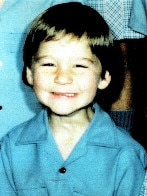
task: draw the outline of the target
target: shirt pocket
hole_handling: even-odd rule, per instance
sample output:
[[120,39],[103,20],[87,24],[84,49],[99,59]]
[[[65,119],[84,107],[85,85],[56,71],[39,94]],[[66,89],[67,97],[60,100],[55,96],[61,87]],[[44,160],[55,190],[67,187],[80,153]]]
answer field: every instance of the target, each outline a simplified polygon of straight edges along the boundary
[[26,189],[17,191],[17,196],[49,196],[47,189],[48,188],[36,188],[34,189]]

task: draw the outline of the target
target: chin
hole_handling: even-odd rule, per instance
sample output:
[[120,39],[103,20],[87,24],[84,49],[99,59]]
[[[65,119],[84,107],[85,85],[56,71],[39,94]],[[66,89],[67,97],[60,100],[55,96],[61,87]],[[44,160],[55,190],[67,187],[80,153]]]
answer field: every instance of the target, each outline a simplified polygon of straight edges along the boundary
[[56,114],[54,115],[63,116],[69,116],[74,115],[78,110],[79,112],[79,109],[71,110],[67,109],[66,111],[65,109],[59,110],[52,110],[51,108],[52,113]]
[[55,115],[60,116],[69,116],[73,114],[75,112],[53,112]]

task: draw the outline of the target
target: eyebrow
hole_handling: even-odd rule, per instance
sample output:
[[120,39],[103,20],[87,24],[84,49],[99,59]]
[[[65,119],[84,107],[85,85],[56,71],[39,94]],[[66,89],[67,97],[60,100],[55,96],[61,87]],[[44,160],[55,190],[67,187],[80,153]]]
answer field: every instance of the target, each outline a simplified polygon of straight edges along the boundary
[[93,64],[100,62],[98,61],[97,60],[93,58],[94,59],[88,58],[84,58],[82,59],[88,61]]
[[[40,61],[41,59],[48,58],[53,58],[47,55],[43,55],[41,56],[36,55],[33,60],[36,62]],[[81,60],[88,61],[93,64],[96,63],[97,63],[96,59],[92,58],[94,59],[90,58],[82,57],[84,58],[78,58],[76,59]]]
[[42,59],[44,58],[48,58],[48,56],[47,55],[43,56],[41,56],[35,55],[33,59],[33,60],[37,62]]

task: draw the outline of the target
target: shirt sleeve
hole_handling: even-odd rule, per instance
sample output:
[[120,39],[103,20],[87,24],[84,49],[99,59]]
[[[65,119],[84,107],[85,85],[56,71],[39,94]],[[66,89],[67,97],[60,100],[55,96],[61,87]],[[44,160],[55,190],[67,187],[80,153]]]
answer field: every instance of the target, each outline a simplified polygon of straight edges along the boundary
[[144,180],[145,174],[146,161],[147,157],[146,152],[142,152],[142,150],[131,149],[127,148],[128,149],[122,150],[118,159],[117,171],[116,174],[115,195],[121,195],[126,196],[130,195],[135,196],[139,196],[141,191],[141,188]]
[[[7,155],[8,154],[4,151],[3,147],[3,144],[1,144],[0,155],[0,196],[15,196],[17,195],[14,188],[14,183],[12,179],[13,178],[12,176],[11,169]],[[3,153],[4,152],[6,153]]]

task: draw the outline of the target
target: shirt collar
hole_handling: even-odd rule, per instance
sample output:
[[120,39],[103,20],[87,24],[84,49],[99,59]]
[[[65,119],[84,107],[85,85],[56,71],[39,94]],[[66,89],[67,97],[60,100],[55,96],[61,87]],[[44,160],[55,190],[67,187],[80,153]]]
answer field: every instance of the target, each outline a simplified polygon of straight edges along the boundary
[[[111,147],[118,147],[118,143],[117,136],[118,129],[107,113],[103,111],[99,105],[98,104],[94,104],[94,108],[95,112],[94,116],[85,133],[87,145],[95,145]],[[47,111],[43,109],[41,112],[32,119],[24,124],[22,127],[22,131],[17,140],[16,145],[21,145],[35,143],[39,143],[48,139],[48,131],[50,131],[50,128],[48,122]]]
[[47,137],[49,129],[48,124],[47,111],[43,109],[36,115],[36,116],[29,121],[28,121],[22,125],[22,129],[21,133],[18,138],[16,144],[17,145],[33,143],[39,143],[43,141],[47,140]]
[[118,128],[115,124],[111,118],[98,104],[94,104],[95,114],[89,126],[89,130],[87,134],[87,143],[91,145],[95,145],[116,148],[118,147],[118,140],[117,138]]

